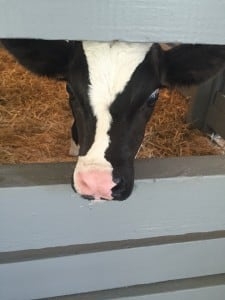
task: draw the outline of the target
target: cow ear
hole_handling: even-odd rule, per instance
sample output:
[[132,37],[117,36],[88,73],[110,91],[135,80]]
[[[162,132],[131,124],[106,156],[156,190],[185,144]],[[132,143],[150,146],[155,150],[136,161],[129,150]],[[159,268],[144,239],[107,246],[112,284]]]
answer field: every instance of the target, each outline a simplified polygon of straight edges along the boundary
[[161,83],[165,85],[182,85],[184,86],[189,85],[198,84],[205,81],[222,69],[225,65],[225,46],[215,45],[201,45],[184,44],[175,47],[169,50],[164,52],[163,61],[163,71],[161,74]]
[[66,79],[69,64],[73,51],[73,42],[69,42],[60,40],[51,40],[29,39],[2,39],[1,41],[4,46],[18,61],[21,64],[26,68],[35,73],[39,75],[43,75],[60,79]]

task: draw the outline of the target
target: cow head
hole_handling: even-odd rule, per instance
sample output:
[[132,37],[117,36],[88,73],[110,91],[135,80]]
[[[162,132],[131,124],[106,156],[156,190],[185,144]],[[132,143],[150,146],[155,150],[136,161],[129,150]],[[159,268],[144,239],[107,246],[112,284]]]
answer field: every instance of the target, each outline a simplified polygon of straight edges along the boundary
[[39,75],[46,75],[59,78],[67,81],[67,88],[69,92],[71,105],[76,122],[73,126],[73,136],[76,142],[80,145],[78,161],[74,171],[73,184],[76,191],[83,196],[92,199],[96,198],[122,200],[127,198],[132,191],[134,180],[134,159],[142,141],[146,124],[152,114],[158,95],[158,89],[162,86],[187,85],[196,84],[208,79],[224,67],[225,59],[225,46],[193,45],[180,45],[164,52],[158,44],[111,42],[113,43],[52,41],[36,40],[3,40],[3,44],[23,65]]
[[151,44],[103,43],[84,42],[78,60],[74,60],[69,73],[68,88],[76,123],[76,128],[80,147],[78,160],[74,174],[74,184],[76,191],[88,198],[116,199],[121,200],[128,197],[133,187],[134,178],[133,161],[142,141],[146,124],[153,111],[154,104],[158,96],[158,89],[160,85],[158,65],[154,65],[153,56],[158,54],[155,46],[151,49]]
[[143,139],[145,127],[153,111],[158,95],[158,89],[163,85],[187,85],[202,82],[218,71],[224,61],[225,53],[224,48],[196,46],[190,45],[179,46],[166,52],[157,44],[135,43],[131,44],[119,42],[107,43],[84,42],[76,53],[76,58],[71,62],[68,80],[68,88],[70,95],[71,103],[76,122],[75,129],[80,147],[78,161],[74,172],[73,181],[75,190],[84,197],[91,199],[107,199],[124,200],[129,196],[132,190],[134,181],[134,159]]

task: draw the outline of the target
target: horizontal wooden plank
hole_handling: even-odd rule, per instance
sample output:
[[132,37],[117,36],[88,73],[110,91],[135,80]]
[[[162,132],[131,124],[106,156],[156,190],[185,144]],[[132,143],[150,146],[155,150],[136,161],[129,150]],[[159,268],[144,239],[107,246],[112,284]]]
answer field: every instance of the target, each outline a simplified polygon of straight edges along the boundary
[[91,253],[96,253],[100,252],[133,248],[162,245],[171,244],[175,244],[187,242],[191,242],[225,238],[225,230],[222,231],[204,232],[199,233],[199,232],[183,234],[179,235],[159,236],[155,237],[138,239],[133,239],[117,241],[110,241],[104,242],[73,245],[58,246],[38,249],[30,249],[15,251],[0,252],[0,264],[21,262],[26,261],[37,260],[51,258],[61,257],[84,254]]
[[225,229],[225,220],[224,216],[225,206],[224,196],[225,194],[224,175],[217,176],[187,177],[136,180],[134,194],[125,202],[90,202],[81,198],[74,193],[70,185],[58,185],[0,188],[0,252],[70,245],[144,238],[193,232],[205,232]]
[[139,1],[133,0],[111,0],[107,1],[101,0],[91,0],[81,1],[66,0],[68,1],[56,0],[52,1],[48,0],[25,0],[21,1],[13,0],[0,0],[0,37],[30,37],[54,39],[101,40],[153,41],[158,42],[188,42],[213,43],[220,44],[225,43],[224,29],[225,27],[225,2],[220,0],[205,0],[193,1],[185,0],[181,1],[177,0],[143,0]]
[[214,275],[211,275],[166,281],[162,282],[158,282],[150,284],[144,284],[106,290],[97,291],[93,292],[53,297],[48,299],[61,300],[90,300],[123,299],[129,300],[139,299],[143,300],[148,299],[152,300],[156,299],[163,300],[170,300],[201,299],[208,300],[215,299],[222,300],[223,298],[225,287],[225,274],[218,274]]
[[95,253],[71,256],[62,258],[49,259],[19,263],[4,264],[0,266],[0,299],[31,299],[73,294],[143,284],[159,282],[170,280],[225,273],[225,262],[224,258],[225,248],[225,239],[215,240],[156,246],[131,249],[110,251],[99,253]]
[[27,186],[52,185],[53,184],[69,184],[71,181],[74,168],[75,164],[73,163],[64,162],[60,163],[38,163],[24,164],[0,165],[0,188],[4,187]]
[[[224,299],[225,291],[225,284],[224,286],[220,286],[203,288],[195,289],[180,291],[164,293],[152,295],[139,296],[135,297],[128,297],[122,298],[122,300],[213,300],[222,300]],[[119,297],[116,299],[121,299]]]
[[[199,176],[221,175],[225,175],[225,155],[212,155],[210,156],[173,157],[169,158],[156,158],[135,160],[134,164],[135,170],[135,179],[146,179],[179,177],[184,176],[184,177]],[[42,163],[10,165],[6,164],[4,165],[0,165],[0,187],[27,186],[47,185],[71,183],[71,180],[75,163]]]

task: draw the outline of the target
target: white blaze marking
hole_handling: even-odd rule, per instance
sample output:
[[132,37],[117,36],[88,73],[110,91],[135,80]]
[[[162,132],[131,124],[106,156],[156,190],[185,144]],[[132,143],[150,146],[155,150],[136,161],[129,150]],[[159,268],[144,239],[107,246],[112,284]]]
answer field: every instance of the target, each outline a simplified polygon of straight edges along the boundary
[[90,104],[97,121],[96,126],[96,130],[94,142],[88,152],[85,156],[79,157],[77,167],[80,171],[83,164],[92,168],[95,165],[103,165],[108,169],[112,170],[111,164],[104,158],[104,154],[110,143],[110,138],[108,134],[112,120],[109,110],[110,106],[115,99],[117,94],[122,92],[137,67],[144,59],[152,44],[147,43],[103,42],[95,42],[87,41],[82,43],[88,64],[90,81],[89,92]]

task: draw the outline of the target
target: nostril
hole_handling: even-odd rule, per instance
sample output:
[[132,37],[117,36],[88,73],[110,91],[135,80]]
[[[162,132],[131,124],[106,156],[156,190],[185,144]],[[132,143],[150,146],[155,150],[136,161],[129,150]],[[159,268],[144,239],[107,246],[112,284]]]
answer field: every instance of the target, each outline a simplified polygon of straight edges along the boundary
[[82,195],[82,199],[83,198],[87,200],[93,200],[96,199],[92,196],[88,195]]

